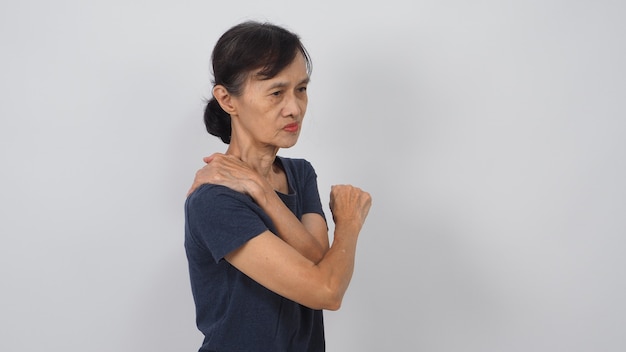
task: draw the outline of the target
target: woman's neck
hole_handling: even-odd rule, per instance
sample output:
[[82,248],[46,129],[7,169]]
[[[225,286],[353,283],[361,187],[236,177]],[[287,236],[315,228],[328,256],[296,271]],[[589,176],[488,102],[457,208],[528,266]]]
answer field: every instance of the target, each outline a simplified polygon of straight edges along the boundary
[[227,150],[226,154],[235,156],[244,162],[262,176],[267,179],[270,180],[274,171],[274,162],[279,149],[275,147],[257,148],[251,146],[243,147],[238,143],[232,141]]

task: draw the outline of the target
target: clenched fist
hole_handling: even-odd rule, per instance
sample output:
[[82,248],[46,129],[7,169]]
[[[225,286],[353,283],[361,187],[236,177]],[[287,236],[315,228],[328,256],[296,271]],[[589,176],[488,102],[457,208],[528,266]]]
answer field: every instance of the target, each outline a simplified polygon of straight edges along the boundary
[[356,187],[349,185],[335,185],[331,187],[330,202],[330,209],[332,213],[335,224],[352,223],[361,228],[368,214],[372,201],[370,194]]

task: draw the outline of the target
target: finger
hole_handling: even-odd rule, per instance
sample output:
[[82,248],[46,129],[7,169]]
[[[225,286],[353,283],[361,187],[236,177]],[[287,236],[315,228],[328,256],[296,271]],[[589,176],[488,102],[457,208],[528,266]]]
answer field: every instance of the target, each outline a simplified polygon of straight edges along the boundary
[[216,154],[213,154],[209,156],[203,158],[203,161],[208,164],[209,163],[215,158],[218,153],[214,153]]

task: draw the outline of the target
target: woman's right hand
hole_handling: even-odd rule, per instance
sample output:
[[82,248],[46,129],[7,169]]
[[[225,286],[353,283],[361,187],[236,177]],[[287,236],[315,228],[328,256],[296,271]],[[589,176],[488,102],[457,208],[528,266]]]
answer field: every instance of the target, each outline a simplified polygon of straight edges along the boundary
[[331,187],[330,202],[330,209],[332,213],[335,224],[342,224],[351,222],[359,227],[359,231],[363,225],[371,207],[372,200],[370,194],[356,187],[349,185],[335,185]]

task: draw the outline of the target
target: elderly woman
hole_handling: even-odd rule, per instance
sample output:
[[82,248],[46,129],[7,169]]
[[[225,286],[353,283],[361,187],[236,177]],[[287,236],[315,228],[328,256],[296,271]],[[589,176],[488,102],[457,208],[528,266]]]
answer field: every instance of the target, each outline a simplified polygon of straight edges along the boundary
[[279,149],[292,147],[298,140],[307,105],[307,87],[309,83],[310,59],[298,36],[280,27],[266,23],[246,22],[229,29],[218,41],[212,55],[214,80],[213,97],[207,104],[204,120],[208,131],[229,145],[226,152],[205,158],[206,166],[198,171],[185,206],[185,243],[198,326],[205,338],[200,351],[325,351],[322,309],[339,309],[353,272],[357,238],[370,208],[371,199],[368,193],[349,185],[332,186],[330,196],[330,208],[335,224],[333,242],[329,247],[328,228],[319,196],[315,172],[309,161],[276,156]]

